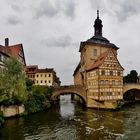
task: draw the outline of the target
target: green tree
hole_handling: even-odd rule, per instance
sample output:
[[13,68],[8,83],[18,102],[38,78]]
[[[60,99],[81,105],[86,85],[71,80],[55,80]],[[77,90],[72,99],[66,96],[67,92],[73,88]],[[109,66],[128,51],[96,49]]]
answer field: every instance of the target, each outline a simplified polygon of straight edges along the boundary
[[34,81],[26,77],[26,87],[27,91],[31,91],[32,89],[32,87],[34,83]]
[[9,99],[17,97],[21,100],[23,100],[24,99],[26,94],[25,95],[26,91],[25,76],[23,70],[22,71],[22,66],[16,58],[8,58],[5,62],[5,69],[2,69],[0,72],[0,94],[6,98]]
[[139,81],[138,74],[136,70],[131,70],[129,75],[128,73],[126,77],[125,75],[123,79],[124,83],[137,83]]

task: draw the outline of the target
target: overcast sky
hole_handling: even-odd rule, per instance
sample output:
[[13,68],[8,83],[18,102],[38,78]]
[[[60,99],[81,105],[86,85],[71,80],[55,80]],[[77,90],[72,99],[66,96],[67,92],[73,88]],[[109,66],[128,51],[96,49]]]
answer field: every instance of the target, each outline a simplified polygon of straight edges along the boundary
[[94,21],[96,17],[96,10],[99,9],[100,11],[100,17],[103,23],[103,36],[110,40],[110,41],[120,48],[118,52],[118,57],[121,64],[125,69],[125,74],[127,74],[130,70],[135,69],[140,74],[140,1],[138,0],[73,0],[0,0],[0,15],[1,19],[0,24],[0,44],[4,46],[4,40],[7,36],[10,40],[10,44],[22,43],[23,44],[26,61],[27,65],[32,64],[37,64],[40,68],[51,67],[55,69],[63,84],[73,84],[73,72],[78,63],[80,59],[79,46],[81,41],[84,41],[92,37],[94,33],[93,27]]

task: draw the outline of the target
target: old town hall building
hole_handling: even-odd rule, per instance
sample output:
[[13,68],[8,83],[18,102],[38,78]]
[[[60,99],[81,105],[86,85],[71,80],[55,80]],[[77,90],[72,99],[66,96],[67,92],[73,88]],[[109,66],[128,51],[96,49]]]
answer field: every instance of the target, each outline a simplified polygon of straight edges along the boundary
[[80,61],[74,72],[73,77],[74,75],[74,84],[77,85],[82,85],[85,87],[87,95],[87,107],[91,107],[110,108],[115,108],[117,104],[117,101],[123,98],[123,68],[120,64],[117,58],[117,51],[119,48],[115,45],[111,43],[110,42],[110,41],[102,36],[102,27],[103,27],[101,19],[99,17],[99,11],[97,11],[97,19],[95,20],[94,27],[95,32],[93,37],[87,40],[88,41],[81,42],[79,51],[81,55],[80,56]]

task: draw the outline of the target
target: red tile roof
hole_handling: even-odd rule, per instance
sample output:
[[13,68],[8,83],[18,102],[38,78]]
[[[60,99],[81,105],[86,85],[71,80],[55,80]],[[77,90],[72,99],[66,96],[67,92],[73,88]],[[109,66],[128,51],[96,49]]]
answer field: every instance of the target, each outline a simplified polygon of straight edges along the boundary
[[22,46],[22,44],[15,44],[17,45],[8,46],[8,47],[11,51],[11,55],[17,57],[18,56],[21,49],[23,49]]
[[38,73],[43,73],[50,72],[54,72],[54,69],[52,68],[47,68],[45,69],[36,69],[35,72]]
[[[19,55],[23,60],[24,58],[24,62],[25,66],[26,64],[24,53],[22,44],[14,44],[16,45],[12,45],[8,46],[11,51],[11,55],[14,57],[19,57]],[[23,54],[23,56],[20,56],[20,52],[21,50]]]
[[93,63],[87,70],[88,71],[98,68],[104,61],[109,52],[109,50],[105,52],[100,55]]
[[[0,52],[4,54],[5,55],[14,57],[18,58],[19,56],[23,58],[21,59],[24,59],[24,63],[26,66],[26,63],[24,53],[22,44],[15,44],[17,45],[4,46],[0,45]],[[23,57],[19,55],[20,53],[21,50],[23,54]]]
[[10,56],[11,55],[11,51],[9,50],[10,49],[4,46],[0,45],[0,52],[4,54],[5,55]]

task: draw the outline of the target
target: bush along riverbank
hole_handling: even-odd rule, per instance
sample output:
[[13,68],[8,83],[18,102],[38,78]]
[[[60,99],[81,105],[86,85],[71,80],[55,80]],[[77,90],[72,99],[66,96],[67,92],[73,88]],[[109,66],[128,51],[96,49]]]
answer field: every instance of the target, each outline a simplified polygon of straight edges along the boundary
[[53,87],[43,86],[33,86],[28,90],[26,94],[27,94],[26,98],[23,100],[21,100],[18,96],[14,96],[9,99],[8,98],[4,98],[1,100],[0,101],[0,128],[4,122],[4,118],[15,117],[20,116],[24,116],[39,112],[49,109],[51,106],[50,98],[52,94],[53,90]]
[[25,107],[25,111],[24,115],[30,114],[42,111],[50,108],[51,107],[50,98],[52,94],[53,90],[53,87],[43,86],[38,86],[40,85],[36,86],[35,85],[33,86],[32,87],[30,91],[29,91],[27,99],[24,102]]

